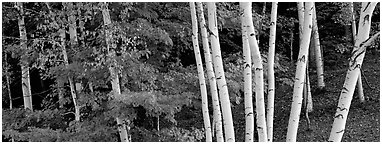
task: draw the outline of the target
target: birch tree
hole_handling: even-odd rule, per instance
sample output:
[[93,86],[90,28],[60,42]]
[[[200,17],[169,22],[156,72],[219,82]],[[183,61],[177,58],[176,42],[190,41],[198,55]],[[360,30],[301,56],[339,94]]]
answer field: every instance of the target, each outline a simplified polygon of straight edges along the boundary
[[[114,95],[114,97],[120,97],[121,95],[120,83],[119,81],[118,72],[116,68],[116,63],[115,59],[113,59],[116,55],[116,54],[113,48],[111,48],[112,42],[112,33],[110,32],[111,22],[110,16],[108,8],[106,1],[102,6],[102,12],[105,30],[106,47],[107,47],[108,54],[108,58],[107,58],[110,63],[109,70],[111,77],[112,90]],[[128,129],[130,129],[122,119],[117,116],[116,119],[118,127],[118,131],[120,135],[120,138],[122,142],[128,142],[130,141],[130,137],[127,132]]]
[[224,142],[223,130],[222,125],[221,113],[219,100],[217,87],[216,82],[216,78],[214,72],[212,58],[210,49],[208,41],[207,27],[204,16],[203,7],[202,3],[200,2],[196,2],[197,10],[198,17],[201,30],[202,42],[203,42],[204,56],[206,65],[208,80],[209,80],[211,96],[212,96],[213,114],[212,136],[214,136],[214,128],[216,131],[216,141],[219,142]]
[[205,128],[206,142],[212,142],[211,127],[210,119],[209,115],[208,106],[207,92],[205,80],[204,72],[201,55],[200,54],[198,38],[198,33],[197,16],[194,2],[190,2],[191,15],[192,25],[192,40],[194,48],[194,52],[196,61],[198,74],[200,87],[201,91],[202,101],[202,109],[204,125]]
[[255,35],[255,30],[253,25],[252,16],[252,7],[250,2],[242,2],[241,1],[240,6],[244,11],[244,15],[245,19],[244,26],[247,30],[247,37],[249,38],[249,42],[252,60],[253,65],[254,63],[255,75],[255,82],[256,104],[256,118],[257,128],[259,139],[260,142],[264,142],[267,141],[267,129],[265,117],[264,91],[263,82],[263,73],[262,60],[259,49],[257,41]]
[[[31,87],[30,82],[30,78],[29,63],[26,59],[25,55],[22,55],[21,58],[21,62],[22,84],[22,88],[24,104],[24,108],[33,111],[32,102]],[[24,16],[23,3],[21,2],[16,2],[16,6],[19,11],[18,22],[19,31],[20,37],[20,46],[22,50],[28,50],[27,43],[27,34],[24,20]]]
[[298,126],[301,110],[302,98],[304,82],[306,70],[306,61],[307,63],[309,44],[311,35],[312,25],[312,24],[313,2],[308,2],[306,4],[305,2],[304,22],[302,39],[301,41],[299,54],[297,62],[296,73],[294,82],[293,97],[290,116],[288,126],[286,142],[295,142],[296,140]]
[[254,119],[253,115],[252,90],[252,63],[250,47],[247,32],[245,25],[244,8],[243,10],[242,6],[240,10],[242,14],[241,17],[242,39],[243,43],[243,58],[245,62],[244,64],[243,62],[244,72],[244,102],[245,112],[245,142],[253,142],[254,130]]
[[343,135],[345,131],[346,120],[348,115],[352,99],[357,81],[360,73],[360,69],[366,52],[366,48],[377,36],[378,38],[379,33],[369,38],[371,23],[371,18],[377,2],[363,2],[362,5],[360,17],[358,27],[358,31],[355,44],[353,49],[349,63],[349,68],[348,68],[344,84],[341,92],[332,127],[329,139],[329,141],[337,142],[341,141]]
[[318,88],[322,90],[323,89],[325,88],[324,78],[322,57],[320,44],[319,37],[317,21],[316,14],[316,10],[314,4],[313,6],[313,30],[314,44],[315,58],[317,71],[318,80]]
[[[351,17],[352,33],[352,40],[353,38],[352,44],[355,44],[356,36],[357,34],[356,29],[356,25],[354,11],[353,2],[350,2],[350,9]],[[362,81],[361,73],[360,72],[357,83],[358,94],[359,98],[362,103],[365,101],[363,90]]]
[[221,54],[219,40],[217,24],[216,7],[215,3],[213,2],[209,2],[207,3],[208,11],[208,18],[209,28],[211,32],[210,35],[212,51],[214,67],[217,81],[217,84],[219,88],[220,101],[222,106],[223,120],[225,139],[226,142],[234,142],[235,140],[234,130],[232,116],[231,107],[227,85],[225,77],[224,71]]
[[273,127],[274,107],[275,87],[274,65],[275,49],[276,32],[277,12],[278,2],[272,2],[271,17],[270,36],[269,43],[268,62],[268,92],[267,119],[267,141],[272,143],[273,139]]

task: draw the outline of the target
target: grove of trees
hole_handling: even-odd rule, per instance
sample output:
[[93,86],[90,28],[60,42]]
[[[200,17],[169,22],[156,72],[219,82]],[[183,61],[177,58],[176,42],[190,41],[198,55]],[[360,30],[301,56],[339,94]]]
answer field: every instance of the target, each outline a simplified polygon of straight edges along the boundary
[[89,141],[104,142],[252,142],[341,141],[379,141],[379,97],[380,3],[373,2],[103,2],[2,2],[2,142],[85,142]]

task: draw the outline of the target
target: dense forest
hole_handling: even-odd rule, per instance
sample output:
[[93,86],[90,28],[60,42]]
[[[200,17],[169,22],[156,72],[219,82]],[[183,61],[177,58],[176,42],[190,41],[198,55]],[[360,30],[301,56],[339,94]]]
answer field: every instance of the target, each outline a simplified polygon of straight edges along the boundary
[[262,142],[331,141],[363,141],[376,142],[380,140],[380,3],[373,2],[228,2],[63,2],[2,2],[2,142],[162,142],[247,142],[258,141]]

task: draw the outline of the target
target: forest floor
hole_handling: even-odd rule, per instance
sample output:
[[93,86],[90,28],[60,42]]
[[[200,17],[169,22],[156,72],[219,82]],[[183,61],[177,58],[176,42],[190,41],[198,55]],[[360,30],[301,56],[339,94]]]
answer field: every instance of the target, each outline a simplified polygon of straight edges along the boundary
[[[342,139],[343,142],[380,142],[380,57],[379,52],[373,54],[371,51],[366,54],[362,68],[365,76],[371,88],[367,85],[364,77],[362,75],[364,94],[366,99],[365,103],[361,103],[357,94],[357,90],[355,91],[350,110],[347,120],[345,132]],[[317,77],[315,71],[310,71],[310,76],[312,92],[313,106],[313,112],[309,113],[310,123],[310,130],[308,130],[307,121],[303,113],[301,114],[298,132],[297,141],[304,142],[324,142],[328,140],[330,133],[341,89],[345,80],[347,69],[347,61],[342,63],[336,63],[337,66],[331,69],[327,68],[324,75],[326,86],[326,91],[322,92],[315,92],[317,85]],[[293,87],[284,85],[276,85],[275,109],[274,124],[274,137],[273,141],[278,142],[285,142],[292,98],[293,91]],[[238,105],[232,106],[232,112],[234,121],[235,133],[235,138],[237,142],[244,142],[245,130],[244,103]],[[192,123],[177,123],[181,125],[185,124],[194,127],[203,128],[203,121],[199,118],[195,117]],[[255,134],[255,142],[257,138]]]
[[[355,90],[346,124],[345,132],[342,139],[343,142],[380,142],[380,57],[379,53],[372,53],[370,50],[366,55],[362,67],[363,72],[362,80],[365,98],[366,99],[365,103],[361,103],[359,99],[357,90]],[[324,78],[325,78],[326,90],[325,92],[312,92],[313,106],[314,111],[309,114],[311,125],[311,131],[308,130],[306,119],[303,115],[301,116],[298,131],[297,141],[304,142],[322,142],[328,140],[334,119],[333,117],[336,111],[341,89],[345,80],[347,69],[347,63],[344,63],[342,69],[329,70],[325,71]],[[274,141],[280,142],[286,140],[287,127],[288,123],[293,90],[290,86],[284,89],[282,88],[276,90],[274,129]],[[317,79],[316,74],[311,72],[310,75],[312,87],[312,91],[317,88]],[[365,79],[363,76],[365,76],[370,86],[370,88],[366,83]]]

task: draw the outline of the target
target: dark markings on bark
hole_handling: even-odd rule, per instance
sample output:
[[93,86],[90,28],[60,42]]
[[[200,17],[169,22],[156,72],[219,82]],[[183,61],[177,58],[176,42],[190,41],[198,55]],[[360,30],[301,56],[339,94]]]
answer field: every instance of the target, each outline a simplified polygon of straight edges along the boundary
[[232,138],[228,138],[227,141],[233,141],[233,139]]
[[256,34],[252,33],[251,32],[250,36],[254,36]]
[[215,79],[222,79],[222,76],[218,77]]
[[342,90],[343,91],[347,93],[349,90],[345,87],[343,87]]
[[358,68],[360,69],[361,68],[361,64],[358,64],[354,67],[353,71],[354,70]]
[[257,68],[254,70],[258,71],[262,70],[262,68]]
[[246,64],[245,67],[246,68],[250,68],[250,64]]
[[340,131],[339,131],[335,133],[340,133],[344,132],[344,129],[343,129]]
[[341,111],[347,110],[347,108],[336,107],[338,108],[336,109],[339,109]]
[[363,50],[359,53],[352,59],[351,58],[352,62],[351,67],[353,67],[356,63],[356,59],[361,55],[365,53],[366,49],[364,50]]
[[336,115],[334,118],[338,118],[341,117],[341,119],[343,119],[343,115],[341,114]]
[[302,56],[302,57],[298,59],[298,61],[305,62],[305,55]]
[[271,22],[271,25],[275,25],[275,22]]
[[364,26],[366,22],[370,20],[369,19],[370,15],[368,13],[364,18],[363,24]]
[[208,28],[206,24],[204,26],[210,35],[212,35],[216,37],[216,35]]
[[253,112],[251,112],[246,115],[246,116],[253,115]]
[[364,10],[362,11],[365,12],[369,6],[371,2],[368,2]]
[[261,127],[257,127],[257,129],[264,129]]

